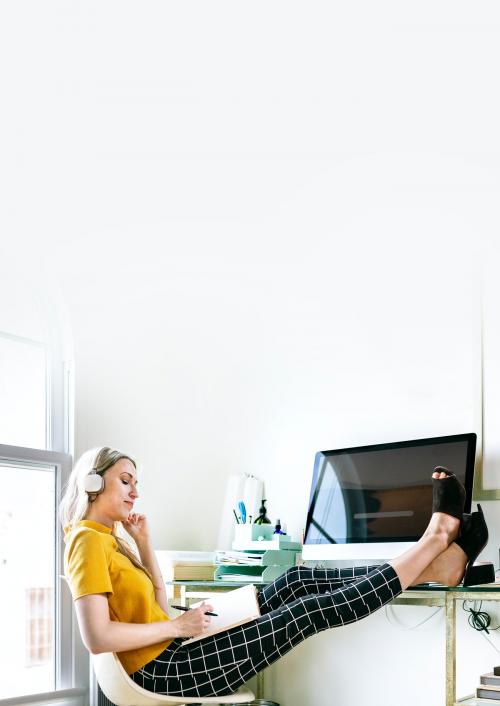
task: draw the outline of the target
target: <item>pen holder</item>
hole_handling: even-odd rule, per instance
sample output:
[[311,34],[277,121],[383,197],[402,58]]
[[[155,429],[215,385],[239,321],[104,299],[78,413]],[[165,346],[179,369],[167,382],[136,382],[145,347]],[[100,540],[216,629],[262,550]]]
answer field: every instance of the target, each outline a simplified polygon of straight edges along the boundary
[[268,541],[273,539],[274,526],[269,524],[265,525],[247,524],[236,524],[234,527],[234,538],[236,542],[241,543],[249,541]]

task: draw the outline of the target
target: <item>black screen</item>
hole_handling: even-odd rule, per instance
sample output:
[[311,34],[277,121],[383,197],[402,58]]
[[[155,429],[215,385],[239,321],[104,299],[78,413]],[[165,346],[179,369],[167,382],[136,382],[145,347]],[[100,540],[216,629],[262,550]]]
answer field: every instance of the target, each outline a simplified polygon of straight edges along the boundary
[[466,488],[466,503],[464,511],[469,513],[471,505],[476,439],[475,433],[320,452],[316,454],[305,535],[305,544],[319,544],[415,541],[420,538],[430,519],[432,503],[432,490],[431,475],[436,465],[444,466],[457,475]]

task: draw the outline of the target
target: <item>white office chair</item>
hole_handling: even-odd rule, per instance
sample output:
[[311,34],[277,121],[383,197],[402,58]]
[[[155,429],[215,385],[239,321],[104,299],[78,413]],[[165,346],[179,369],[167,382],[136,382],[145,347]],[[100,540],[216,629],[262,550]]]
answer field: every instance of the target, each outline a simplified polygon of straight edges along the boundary
[[116,706],[164,706],[168,704],[239,704],[254,701],[254,695],[249,689],[242,689],[231,695],[205,698],[195,697],[177,697],[153,693],[144,689],[138,685],[129,677],[115,653],[103,653],[95,655],[91,655],[93,666],[98,683],[105,696]]

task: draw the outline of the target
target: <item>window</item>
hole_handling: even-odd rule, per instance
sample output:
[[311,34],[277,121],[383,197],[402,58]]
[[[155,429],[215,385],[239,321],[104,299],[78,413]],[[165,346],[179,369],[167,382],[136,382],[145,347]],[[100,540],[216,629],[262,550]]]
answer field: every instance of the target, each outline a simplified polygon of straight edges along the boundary
[[55,630],[55,547],[56,543],[54,518],[57,471],[54,465],[49,466],[22,464],[0,459],[0,486],[2,490],[2,525],[0,529],[0,590],[2,594],[2,605],[10,607],[3,617],[3,634],[10,635],[9,639],[0,641],[0,661],[4,675],[0,684],[0,698],[52,691],[56,689],[54,636]]
[[[0,702],[22,696],[24,703],[44,703],[39,696],[57,691],[59,696],[68,698],[67,704],[79,704],[84,692],[84,688],[76,688],[73,672],[72,657],[75,651],[71,624],[72,606],[69,591],[61,578],[63,545],[61,529],[56,521],[57,500],[71,469],[71,457],[67,454],[2,445],[0,449],[0,482],[2,489],[2,508],[0,514],[0,602],[9,609],[3,611],[2,624],[4,638],[0,643],[0,662],[2,666],[2,679],[0,683]],[[88,680],[86,665],[81,664],[79,682],[84,686]]]

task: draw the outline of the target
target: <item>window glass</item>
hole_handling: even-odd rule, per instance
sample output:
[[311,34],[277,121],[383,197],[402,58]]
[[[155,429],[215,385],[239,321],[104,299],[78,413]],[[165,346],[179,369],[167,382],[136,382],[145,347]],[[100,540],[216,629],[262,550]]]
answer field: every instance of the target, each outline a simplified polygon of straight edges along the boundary
[[46,349],[44,345],[0,333],[0,443],[31,448],[46,449],[46,400],[47,378]]
[[55,468],[50,466],[11,464],[0,460],[0,482],[2,489],[2,505],[0,511],[0,603],[2,607],[2,638],[0,642],[0,663],[2,667],[2,678],[0,682],[0,699],[55,690],[55,660],[54,647],[55,623],[55,522]]

